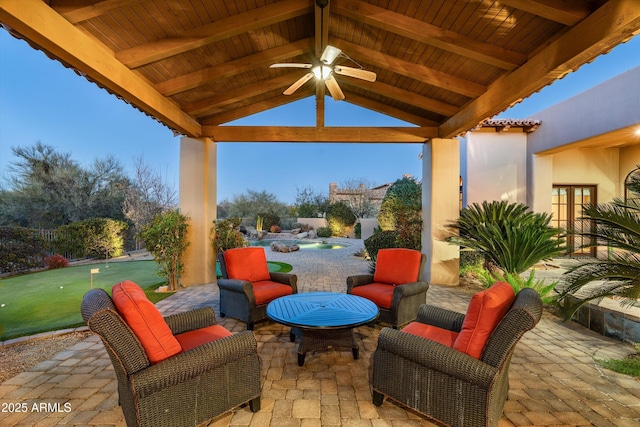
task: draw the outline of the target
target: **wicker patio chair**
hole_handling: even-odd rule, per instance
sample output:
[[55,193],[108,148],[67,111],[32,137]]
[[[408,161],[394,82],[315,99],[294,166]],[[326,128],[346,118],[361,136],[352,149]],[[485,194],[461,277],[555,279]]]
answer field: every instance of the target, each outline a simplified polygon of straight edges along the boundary
[[218,256],[222,278],[216,280],[220,290],[220,306],[221,316],[230,316],[244,321],[247,325],[247,330],[253,330],[255,322],[267,320],[266,309],[269,302],[279,297],[297,293],[297,276],[293,274],[273,272],[269,272],[264,248],[258,247],[228,249]]
[[[82,301],[81,312],[91,331],[99,335],[111,359],[118,382],[119,403],[122,408],[127,426],[149,426],[158,427],[195,426],[248,402],[253,412],[260,410],[260,368],[255,337],[251,332],[236,333],[179,353],[156,363],[151,362],[139,339],[122,317],[108,293],[101,289],[94,289],[86,293]],[[209,330],[217,327],[213,308],[206,307],[170,316],[164,318],[172,333],[177,337],[198,334],[202,328]]]
[[[469,427],[496,426],[500,420],[509,388],[508,376],[511,359],[515,346],[525,332],[533,328],[541,318],[542,302],[537,292],[532,289],[523,289],[517,295],[513,303],[490,335],[478,359],[444,344],[409,333],[384,327],[379,336],[378,347],[374,354],[374,363],[372,383],[374,405],[381,406],[385,397],[407,406],[428,417],[450,426]],[[433,306],[422,305],[416,323],[419,329],[440,328],[440,341],[449,333],[451,340],[461,330],[466,315]]]
[[363,297],[369,299],[379,307],[380,315],[377,320],[396,328],[415,320],[420,306],[426,302],[426,296],[429,285],[426,281],[421,280],[423,268],[426,261],[426,255],[412,249],[395,248],[379,250],[374,274],[368,274],[352,275],[347,278],[347,293]]

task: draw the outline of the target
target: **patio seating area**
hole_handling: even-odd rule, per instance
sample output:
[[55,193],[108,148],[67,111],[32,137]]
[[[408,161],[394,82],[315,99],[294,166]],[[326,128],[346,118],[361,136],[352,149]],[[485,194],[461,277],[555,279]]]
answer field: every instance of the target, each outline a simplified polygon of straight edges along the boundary
[[[592,358],[622,358],[634,351],[630,345],[600,335],[573,322],[563,322],[545,312],[536,328],[525,334],[517,346],[510,367],[510,391],[499,426],[636,426],[640,421],[640,384],[632,378],[599,368]],[[288,327],[268,321],[256,325],[254,332],[257,342],[261,368],[262,401],[260,410],[253,414],[247,405],[212,420],[210,426],[318,426],[322,425],[385,426],[436,425],[422,417],[387,400],[379,408],[373,404],[370,386],[371,362],[382,326],[356,328],[356,337],[360,342],[360,357],[355,361],[349,349],[342,351],[331,350],[308,353],[303,367],[298,366],[297,344],[290,341]],[[97,336],[92,336],[32,368],[0,384],[0,425],[86,425],[125,426],[124,415],[119,406],[116,377],[107,353]],[[267,260],[291,263],[298,278],[298,292],[325,291],[346,293],[346,276],[368,272],[368,262],[352,255],[363,246],[360,240],[348,240],[351,245],[342,249],[277,253],[266,249]],[[219,292],[217,286],[210,284],[190,287],[158,303],[158,308],[165,315],[200,307],[213,306],[219,315]],[[428,303],[464,313],[471,294],[461,289],[431,284],[427,294]],[[218,317],[219,323],[232,332],[245,331],[245,323],[229,317]],[[8,404],[26,402],[29,410],[25,412],[8,412]],[[49,410],[32,410],[46,404]]]

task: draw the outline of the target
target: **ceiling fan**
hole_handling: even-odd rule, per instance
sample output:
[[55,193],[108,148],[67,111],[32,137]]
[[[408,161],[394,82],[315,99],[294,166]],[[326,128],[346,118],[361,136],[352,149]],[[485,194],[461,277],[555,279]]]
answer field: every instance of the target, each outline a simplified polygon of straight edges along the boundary
[[344,99],[345,96],[333,74],[342,75],[357,78],[371,82],[376,81],[376,73],[362,69],[362,67],[356,68],[334,64],[337,58],[341,56],[348,59],[358,65],[355,61],[346,55],[339,49],[333,46],[327,45],[323,52],[319,63],[315,64],[301,63],[279,63],[271,65],[270,68],[301,68],[312,70],[306,74],[295,82],[282,93],[285,95],[291,95],[298,89],[308,81],[314,77],[318,80],[323,80],[330,93],[334,100],[338,101]]

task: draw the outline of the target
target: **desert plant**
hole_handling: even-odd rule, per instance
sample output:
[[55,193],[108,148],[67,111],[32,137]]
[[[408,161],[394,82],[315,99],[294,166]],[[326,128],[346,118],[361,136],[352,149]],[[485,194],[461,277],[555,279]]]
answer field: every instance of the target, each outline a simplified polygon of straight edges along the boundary
[[259,234],[260,233],[264,230],[263,225],[264,225],[264,221],[262,216],[258,215],[256,219],[256,230]]
[[343,236],[346,228],[354,225],[356,221],[356,218],[351,209],[344,201],[338,201],[338,202],[331,204],[327,210],[326,217],[328,225],[332,232],[332,235],[337,236]]
[[155,216],[153,220],[140,231],[139,236],[145,243],[148,250],[153,255],[155,260],[158,265],[158,275],[165,278],[170,290],[174,291],[178,288],[180,275],[184,270],[184,265],[181,261],[184,254],[189,244],[187,239],[188,223],[189,218],[181,213],[177,210],[169,210]]
[[[622,305],[634,305],[640,297],[640,199],[631,197],[628,202],[616,197],[612,203],[590,204],[583,206],[583,214],[586,219],[590,219],[594,225],[589,232],[580,234],[590,238],[584,240],[593,241],[589,246],[608,246],[611,250],[608,258],[585,262],[567,271],[564,276],[566,283],[561,295],[564,305],[564,315],[569,319],[580,306],[589,301],[610,296],[619,297]],[[632,176],[629,188],[636,197],[640,196],[640,179]],[[574,294],[581,290],[580,297],[576,302],[567,297]],[[599,285],[586,286],[595,281],[601,281]]]
[[211,235],[211,243],[216,254],[221,253],[228,249],[248,246],[248,241],[240,231],[241,218],[230,218],[228,219],[218,220],[214,221],[213,225],[210,231]]
[[317,230],[317,236],[321,238],[326,238],[331,237],[332,233],[331,228],[329,227],[319,227]]
[[561,235],[561,230],[550,226],[551,215],[544,213],[536,213],[529,211],[527,206],[523,204],[510,204],[505,201],[484,202],[480,205],[476,203],[462,209],[460,217],[448,226],[458,231],[459,235],[448,237],[446,240],[453,244],[476,251],[483,256],[486,266],[491,270],[493,264],[505,272],[515,275],[522,273],[540,261],[547,260],[564,253],[564,239]]
[[280,217],[279,215],[273,213],[263,212],[258,215],[258,216],[262,218],[263,222],[263,229],[266,230],[270,230],[273,225],[278,225],[280,221]]

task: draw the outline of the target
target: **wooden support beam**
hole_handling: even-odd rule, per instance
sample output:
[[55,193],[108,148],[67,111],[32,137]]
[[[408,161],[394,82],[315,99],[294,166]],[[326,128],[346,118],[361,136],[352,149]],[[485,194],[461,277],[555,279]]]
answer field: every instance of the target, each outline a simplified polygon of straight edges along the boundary
[[214,81],[220,79],[232,77],[240,73],[248,71],[257,67],[267,67],[272,64],[288,58],[310,52],[312,49],[313,42],[312,38],[306,38],[288,44],[265,50],[256,54],[248,56],[222,64],[207,68],[156,84],[156,88],[165,95],[169,96],[192,89],[196,88]]
[[200,125],[191,117],[185,113],[174,103],[158,92],[149,82],[130,70],[115,59],[112,51],[72,25],[42,1],[36,0],[1,0],[0,5],[0,21],[11,28],[16,33],[24,37],[36,46],[69,66],[88,76],[99,85],[123,98],[141,110],[178,132],[190,136],[199,137],[201,132]]
[[203,126],[203,133],[217,142],[306,142],[369,143],[423,143],[437,134],[437,128],[433,127],[327,127],[320,128],[316,127],[258,126]]
[[312,11],[312,0],[284,0],[259,8],[255,9],[186,31],[176,36],[137,46],[116,53],[117,59],[130,68],[135,68],[222,40],[309,13]]
[[573,26],[588,16],[591,11],[589,8],[589,3],[582,0],[501,0],[501,4],[533,14],[552,21],[561,23],[568,26]]
[[606,52],[640,32],[640,3],[636,0],[609,0],[609,1],[532,58],[525,64],[513,72],[503,76],[490,85],[487,92],[468,104],[440,126],[440,135],[444,138],[450,138],[465,132],[484,120],[494,116],[509,107],[515,100],[523,99],[594,59],[603,52]]
[[61,15],[71,23],[74,24],[103,15],[112,10],[125,6],[130,6],[145,0],[49,0],[49,6]]
[[332,11],[340,15],[346,16],[358,22],[370,25],[441,49],[507,70],[512,70],[516,68],[527,60],[526,55],[486,43],[481,42],[404,15],[358,0],[332,0]]

